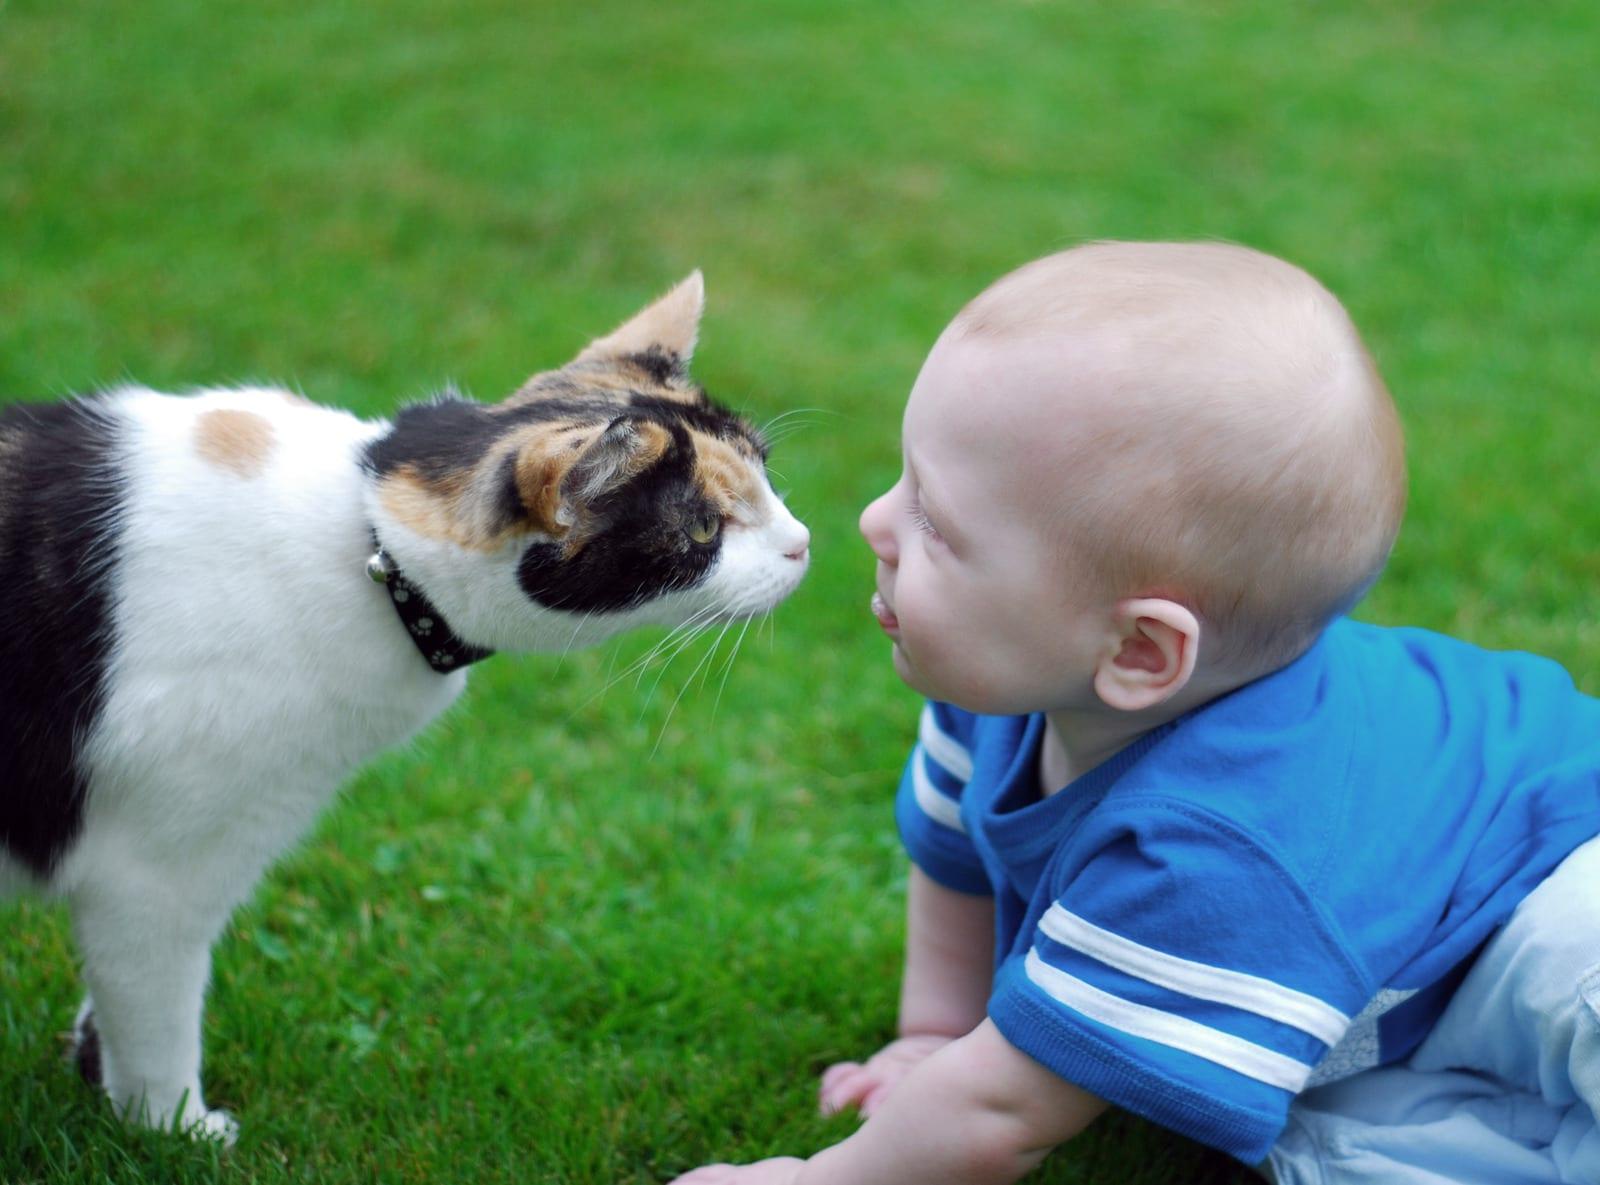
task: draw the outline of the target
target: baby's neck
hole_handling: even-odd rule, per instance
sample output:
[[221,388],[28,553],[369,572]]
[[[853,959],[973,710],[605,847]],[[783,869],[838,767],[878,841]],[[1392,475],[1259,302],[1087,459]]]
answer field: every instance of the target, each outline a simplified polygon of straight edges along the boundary
[[1158,727],[1238,686],[1242,680],[1214,673],[1207,678],[1196,677],[1177,697],[1144,712],[1120,712],[1102,706],[1098,711],[1064,710],[1049,712],[1039,759],[1040,794],[1048,797]]
[[1145,723],[1141,717],[1094,716],[1073,712],[1048,713],[1039,759],[1040,795],[1049,796],[1134,742],[1164,721]]

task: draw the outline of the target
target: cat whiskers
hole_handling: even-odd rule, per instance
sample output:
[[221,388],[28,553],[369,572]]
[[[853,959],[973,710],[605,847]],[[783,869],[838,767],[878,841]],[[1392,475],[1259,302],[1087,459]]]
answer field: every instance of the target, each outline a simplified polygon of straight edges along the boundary
[[[803,407],[788,410],[774,417],[759,429],[760,435],[770,448],[775,447],[785,439],[806,428],[813,426],[816,421],[807,419],[803,420],[797,417],[814,415],[837,417],[841,414],[830,409],[816,407]],[[780,432],[779,425],[785,425]]]
[[[671,719],[684,695],[702,669],[717,652],[723,638],[734,622],[730,620],[724,623],[716,638],[696,664],[680,687],[663,720],[649,757],[654,757],[665,737]],[[658,675],[657,686],[662,677]],[[651,698],[655,689],[653,685]]]
[[[672,662],[701,636],[717,623],[712,619],[693,632],[676,647],[663,663],[641,705],[639,720],[643,719],[645,713]],[[692,680],[695,672],[699,669],[698,663],[688,678]],[[677,702],[675,698],[673,708]]]
[[[675,627],[621,671],[607,678],[603,686],[574,709],[570,719],[632,675],[636,689],[640,686],[652,665],[659,665],[653,680],[643,697],[638,719],[642,721],[668,671],[676,659],[712,630],[720,625],[712,642],[698,658],[678,688],[663,718],[650,754],[654,756],[665,739],[671,721],[685,695],[698,678],[702,691],[713,676],[721,674],[712,714],[716,716],[734,664],[752,625],[766,625],[772,618],[771,610],[757,617],[724,618],[716,607],[705,607]],[[723,642],[734,625],[741,626],[731,647],[723,651]]]
[[715,657],[719,654],[723,640],[734,624],[740,624],[740,629],[721,664],[721,676],[711,715],[713,722],[720,710],[720,704],[735,662],[752,625],[759,623],[763,626],[772,620],[772,610],[758,616],[746,618],[741,622],[732,619],[724,623],[716,638],[684,681],[664,718],[656,741],[651,751],[652,758],[665,738],[668,725],[680,701],[698,675],[702,691],[716,670]]
[[633,685],[638,686],[650,664],[669,647],[674,647],[663,665],[663,672],[683,649],[714,624],[715,608],[709,607],[697,612],[684,622],[673,628],[644,654],[631,662],[621,671],[612,676],[609,671],[604,685],[574,708],[569,717],[569,721],[582,711],[631,675],[636,675]]
[[704,632],[715,624],[715,610],[708,608],[698,612],[681,625],[672,630],[643,656],[623,671],[616,681],[620,681],[635,671],[634,687],[638,688],[649,666],[665,651],[670,650],[663,662],[651,689],[651,695],[666,670],[676,658]]
[[[752,622],[757,619],[747,619],[744,624],[727,658],[723,664],[722,675],[717,694],[713,705],[712,718],[715,720],[733,665]],[[770,611],[760,619],[766,621],[771,619]]]
[[598,610],[592,609],[585,613],[574,628],[558,657],[555,671],[558,675],[566,659],[583,629]]

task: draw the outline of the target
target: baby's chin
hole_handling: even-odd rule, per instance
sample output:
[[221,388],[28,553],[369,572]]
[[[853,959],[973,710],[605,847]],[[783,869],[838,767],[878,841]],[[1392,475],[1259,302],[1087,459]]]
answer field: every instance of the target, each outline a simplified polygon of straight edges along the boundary
[[942,687],[939,680],[930,678],[911,658],[902,640],[893,640],[891,658],[896,674],[907,687],[929,699],[944,702],[950,702],[948,690]]
[[897,641],[891,641],[891,660],[897,675],[911,689],[925,695],[931,694],[920,685],[917,669],[906,654],[902,644]]
[[975,711],[982,709],[968,707],[971,697],[967,689],[931,675],[916,664],[908,654],[902,641],[895,641],[892,650],[892,662],[897,675],[907,687],[928,699],[945,703]]

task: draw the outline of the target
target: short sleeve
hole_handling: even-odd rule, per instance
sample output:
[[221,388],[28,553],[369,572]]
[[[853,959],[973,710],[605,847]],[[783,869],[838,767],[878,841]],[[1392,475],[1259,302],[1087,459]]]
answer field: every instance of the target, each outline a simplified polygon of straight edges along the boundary
[[1072,845],[1044,888],[1049,903],[1000,968],[989,1014],[1010,1042],[1064,1078],[1115,1105],[1253,1164],[1261,1161],[1284,1127],[1290,1102],[1372,993],[1367,978],[1294,879],[1265,849],[1223,822],[1181,803],[1098,821],[1094,834]]
[[970,894],[988,894],[992,887],[976,847],[971,841],[961,815],[961,795],[974,770],[971,750],[972,716],[946,705],[929,702],[922,711],[917,740],[906,765],[896,797],[896,822],[911,860],[931,878],[947,888]]

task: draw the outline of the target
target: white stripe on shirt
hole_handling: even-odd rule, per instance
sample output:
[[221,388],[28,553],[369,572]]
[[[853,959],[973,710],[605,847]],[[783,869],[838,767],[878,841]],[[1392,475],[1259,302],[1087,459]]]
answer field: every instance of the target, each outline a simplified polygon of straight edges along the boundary
[[966,748],[940,728],[935,718],[931,705],[925,705],[919,722],[919,741],[935,763],[964,783],[971,778],[973,770],[972,758]]
[[1057,1001],[1098,1022],[1131,1035],[1186,1052],[1258,1081],[1292,1093],[1300,1092],[1313,1068],[1276,1051],[1186,1018],[1113,996],[1045,962],[1034,947],[1026,957],[1025,970],[1030,980]]
[[1228,1005],[1298,1029],[1333,1047],[1344,1036],[1352,1018],[1317,998],[1254,975],[1200,963],[1141,945],[1089,922],[1056,903],[1040,919],[1039,930],[1053,940],[1134,977],[1189,996]]
[[916,748],[912,767],[913,787],[916,801],[926,815],[936,822],[965,834],[966,830],[960,816],[960,805],[958,801],[945,795],[934,786],[927,769],[928,755],[924,746],[920,745]]

